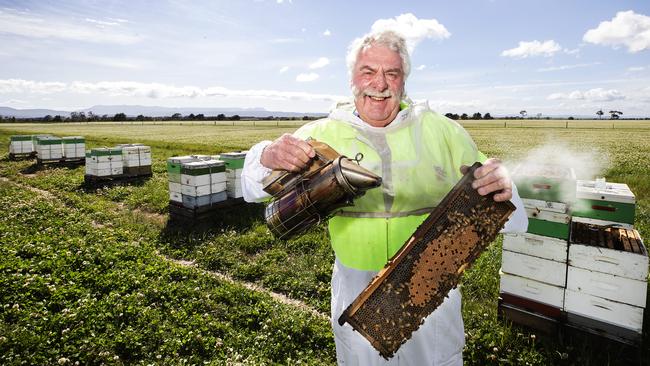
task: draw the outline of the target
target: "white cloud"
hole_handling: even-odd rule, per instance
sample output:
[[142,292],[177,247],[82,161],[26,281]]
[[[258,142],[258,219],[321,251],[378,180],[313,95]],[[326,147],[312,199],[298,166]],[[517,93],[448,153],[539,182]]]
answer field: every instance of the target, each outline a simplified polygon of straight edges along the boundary
[[10,34],[32,38],[54,38],[88,42],[99,43],[133,44],[140,41],[141,37],[131,35],[114,29],[109,30],[93,26],[80,24],[58,19],[48,19],[40,18],[15,11],[12,9],[4,9],[0,14],[0,25],[1,23],[0,33]]
[[54,93],[69,92],[83,94],[96,94],[114,96],[160,98],[182,98],[215,97],[223,96],[228,97],[250,97],[269,98],[289,100],[301,100],[312,101],[316,100],[331,101],[337,101],[345,98],[345,96],[299,92],[289,92],[274,90],[235,90],[217,86],[203,88],[192,86],[177,86],[158,83],[146,83],[127,81],[102,81],[93,83],[89,82],[76,81],[71,83],[55,82],[45,82],[17,79],[0,79],[0,93],[19,93],[23,94],[34,93]]
[[415,69],[419,71],[421,71],[425,69],[426,67],[426,65],[422,64],[418,66]]
[[636,67],[630,67],[626,70],[632,72],[637,72],[646,70],[646,67],[642,66],[638,66]]
[[565,70],[588,67],[598,65],[602,63],[600,62],[595,62],[591,63],[587,63],[568,65],[554,66],[552,67],[540,68],[536,70],[539,72],[560,71]]
[[579,55],[580,53],[580,48],[570,49],[566,49],[566,48],[562,51],[565,53],[569,55]]
[[444,26],[435,19],[419,19],[411,13],[406,13],[393,18],[376,20],[372,26],[370,31],[375,32],[385,30],[393,30],[400,33],[405,37],[409,50],[412,52],[419,42],[425,39],[437,39],[439,40],[449,38],[451,34]]
[[553,40],[549,40],[542,42],[535,40],[530,42],[520,41],[518,47],[506,50],[501,53],[501,56],[517,58],[524,58],[543,55],[543,56],[547,57],[551,56],[562,49],[558,43]]
[[289,70],[289,66],[286,66],[282,67],[279,71],[279,73],[284,73]]
[[0,81],[0,93],[37,93],[41,94],[63,92],[66,88],[66,84],[61,82],[46,82],[17,79],[5,79]]
[[121,23],[114,21],[103,21],[90,18],[86,18],[85,21],[91,23],[96,24],[100,26],[113,26],[118,25]]
[[320,57],[319,59],[309,65],[309,68],[312,69],[318,69],[327,66],[330,62],[328,58],[324,57]]
[[602,88],[597,88],[584,91],[576,90],[569,93],[555,93],[551,94],[546,98],[549,100],[584,100],[594,102],[598,102],[620,100],[625,99],[625,96],[615,89],[606,90]]
[[323,36],[331,36],[331,31],[328,29],[327,29],[323,32]]
[[113,21],[120,23],[128,23],[129,21],[125,19],[121,18],[109,18],[111,17],[107,18],[108,20]]
[[310,82],[315,80],[319,78],[319,75],[315,73],[311,72],[313,73],[302,73],[298,75],[297,74],[296,81],[301,82]]
[[583,36],[583,40],[590,43],[602,45],[608,45],[616,48],[622,45],[627,47],[629,52],[634,53],[644,50],[650,49],[650,17],[645,15],[635,13],[633,10],[618,12],[614,18],[610,21],[604,21],[599,24],[597,28],[588,30]]

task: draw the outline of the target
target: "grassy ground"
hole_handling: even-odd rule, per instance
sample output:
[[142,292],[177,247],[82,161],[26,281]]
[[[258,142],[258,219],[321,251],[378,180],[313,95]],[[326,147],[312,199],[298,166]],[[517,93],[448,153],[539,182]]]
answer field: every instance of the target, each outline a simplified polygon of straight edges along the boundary
[[[303,302],[323,313],[328,313],[330,272],[333,258],[325,230],[320,227],[293,241],[275,241],[261,221],[261,207],[253,205],[223,212],[206,231],[179,231],[166,225],[167,188],[164,161],[169,156],[192,153],[216,153],[247,148],[255,142],[293,131],[295,127],[270,126],[146,125],[4,125],[0,127],[0,149],[7,151],[8,135],[20,133],[45,133],[86,136],[88,148],[130,142],[141,142],[152,146],[154,177],[144,183],[88,191],[83,188],[83,168],[35,168],[31,161],[10,162],[3,158],[0,164],[0,195],[4,209],[0,213],[1,251],[0,282],[0,359],[3,364],[70,362],[91,363],[191,363],[208,362],[219,364],[247,361],[254,364],[307,362],[311,364],[334,362],[333,341],[326,321],[300,309],[278,303],[266,295],[202,275],[201,269],[221,272],[239,281],[251,282]],[[625,364],[629,350],[597,344],[580,337],[559,341],[496,319],[501,245],[499,239],[485,252],[463,279],[466,334],[465,363],[470,365],[499,364]],[[513,163],[538,146],[551,143],[595,157],[586,163],[604,165],[603,175],[610,181],[628,183],[637,196],[637,226],[643,238],[650,238],[650,129],[527,128],[507,127],[496,124],[492,127],[467,127],[481,151]],[[199,268],[182,268],[164,258],[194,261]],[[642,348],[648,356],[648,335]]]

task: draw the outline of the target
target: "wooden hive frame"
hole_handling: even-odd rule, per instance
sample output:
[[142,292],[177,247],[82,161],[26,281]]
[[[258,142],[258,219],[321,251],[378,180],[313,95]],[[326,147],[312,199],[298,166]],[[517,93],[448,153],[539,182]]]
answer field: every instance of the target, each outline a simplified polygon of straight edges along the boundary
[[368,339],[384,358],[389,359],[405,343],[431,313],[443,302],[449,291],[457,285],[462,273],[494,239],[515,208],[511,202],[495,202],[492,194],[481,196],[471,187],[475,170],[482,165],[476,162],[385,266],[338,319],[340,326],[346,322]]
[[571,229],[571,242],[577,244],[601,247],[609,249],[623,251],[647,256],[647,252],[645,247],[639,234],[636,230],[623,227],[611,226],[600,226],[581,222],[573,221]]

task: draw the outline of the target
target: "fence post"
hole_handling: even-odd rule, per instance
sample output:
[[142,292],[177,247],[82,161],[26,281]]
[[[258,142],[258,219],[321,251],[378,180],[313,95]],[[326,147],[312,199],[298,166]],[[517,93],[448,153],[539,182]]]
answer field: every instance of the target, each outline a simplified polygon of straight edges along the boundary
[[566,123],[565,128],[568,129],[568,121],[566,121]]

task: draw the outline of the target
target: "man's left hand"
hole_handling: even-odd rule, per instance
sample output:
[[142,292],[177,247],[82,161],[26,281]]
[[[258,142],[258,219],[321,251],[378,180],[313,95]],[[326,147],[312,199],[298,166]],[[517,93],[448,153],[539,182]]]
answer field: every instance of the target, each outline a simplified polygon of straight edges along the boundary
[[[510,200],[512,197],[512,183],[508,171],[499,159],[491,158],[484,162],[482,166],[476,169],[474,173],[475,180],[472,184],[472,187],[481,195],[486,195],[492,192],[499,192],[494,195],[494,200],[498,202]],[[460,168],[463,174],[467,171],[468,167],[464,166]]]

